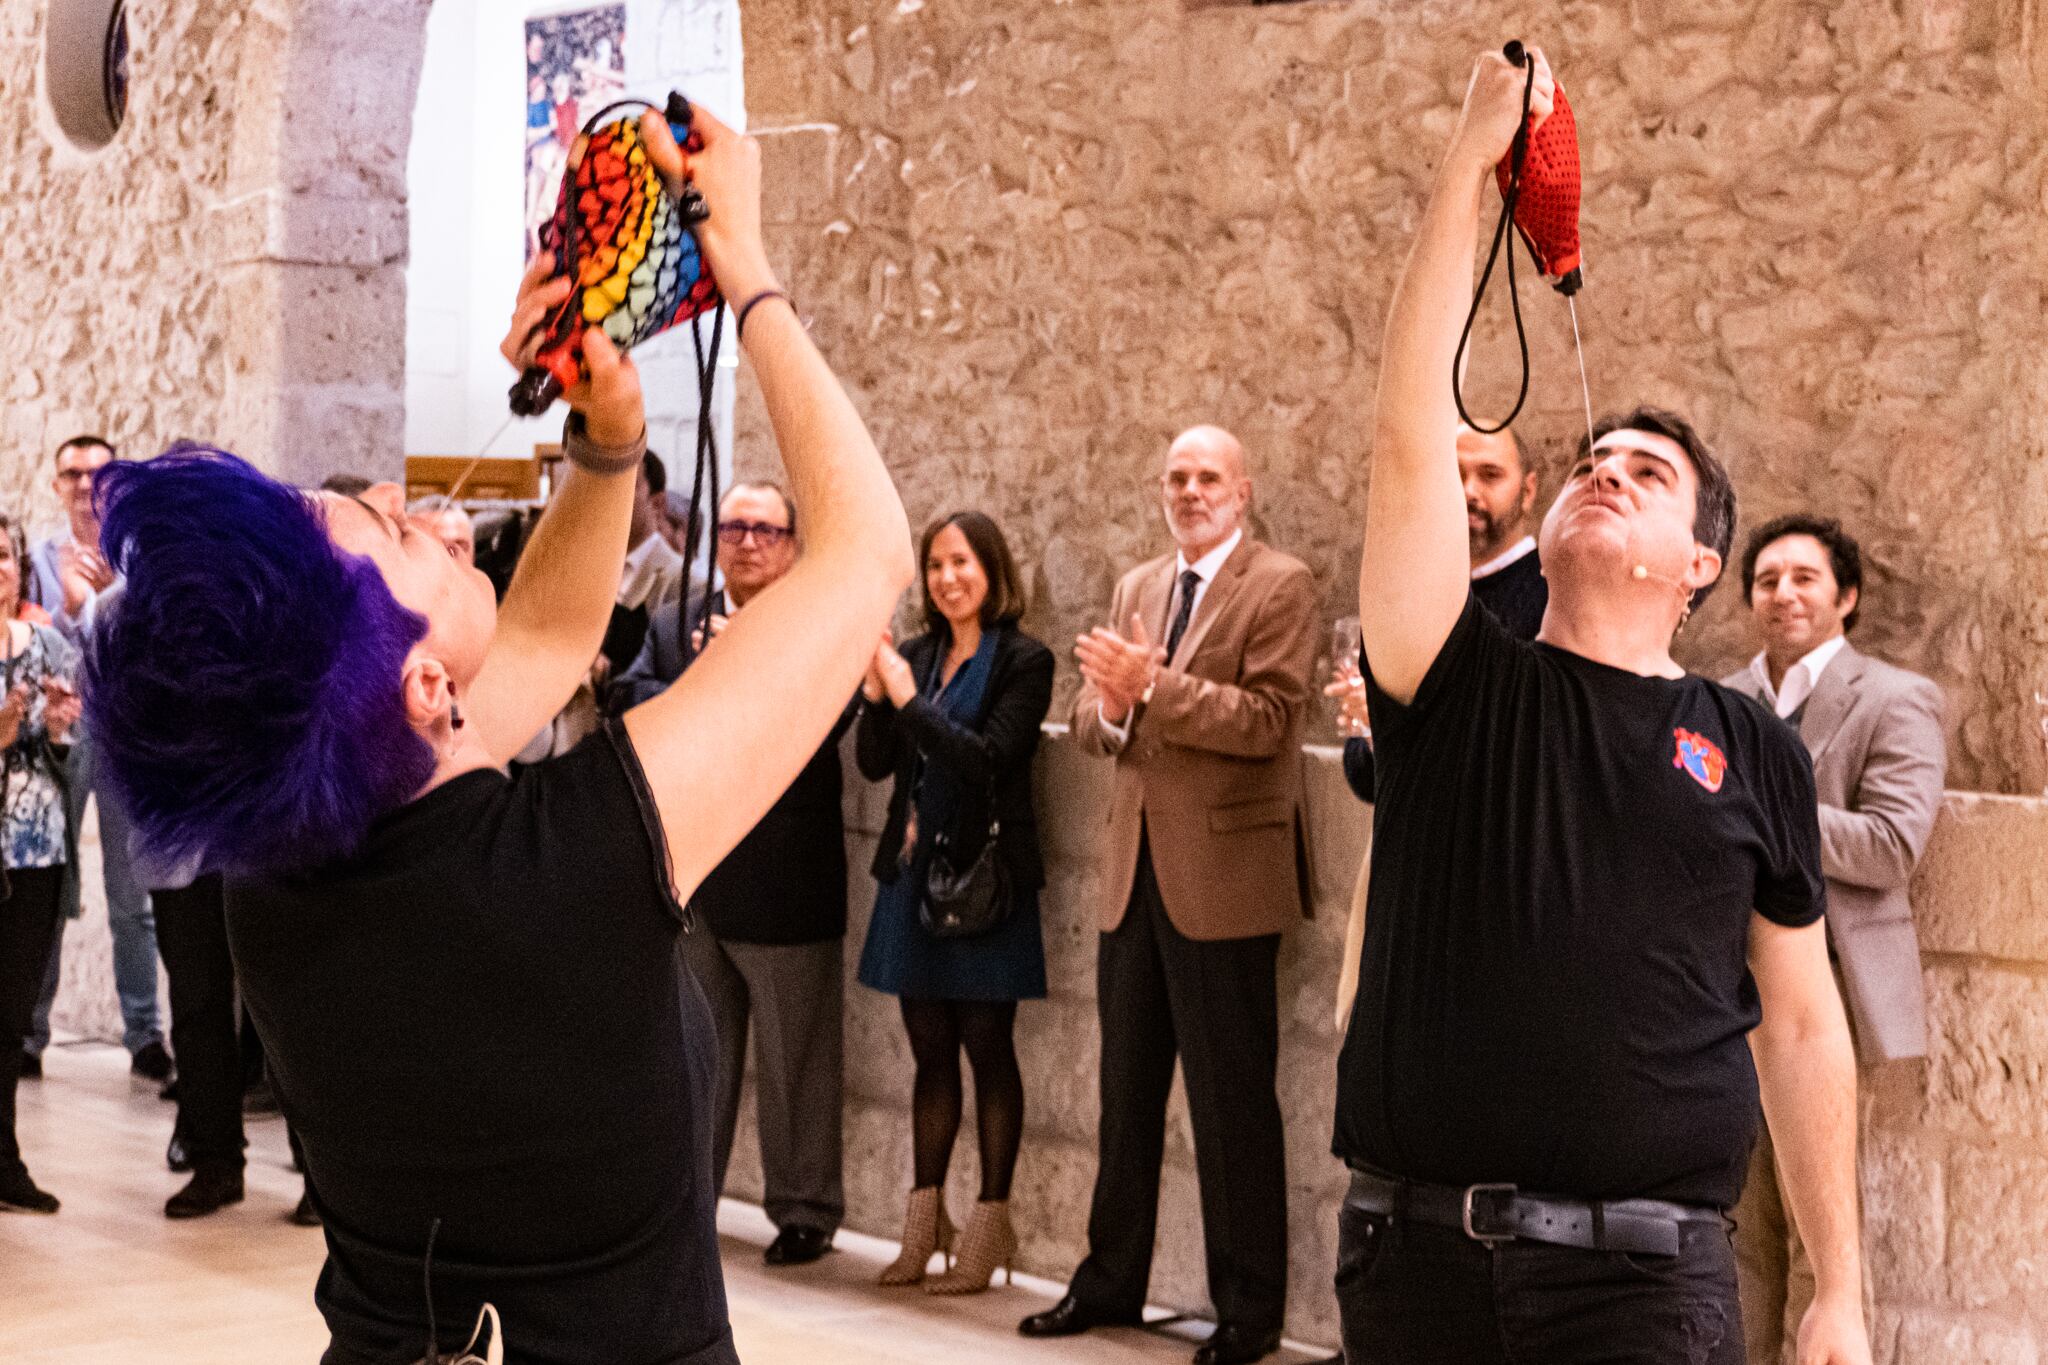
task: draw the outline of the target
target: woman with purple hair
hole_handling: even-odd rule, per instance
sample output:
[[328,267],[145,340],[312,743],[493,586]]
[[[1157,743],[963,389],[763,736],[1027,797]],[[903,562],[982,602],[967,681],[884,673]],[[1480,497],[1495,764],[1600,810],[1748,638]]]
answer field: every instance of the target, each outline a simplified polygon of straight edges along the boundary
[[[710,1160],[714,1034],[704,998],[675,956],[690,894],[788,786],[837,719],[912,568],[904,513],[864,426],[778,289],[759,236],[759,150],[700,110],[688,173],[712,209],[699,243],[730,300],[796,494],[812,518],[806,553],[676,686],[603,728],[570,753],[508,776],[506,763],[570,696],[599,649],[620,577],[645,423],[637,373],[594,328],[584,339],[590,379],[572,391],[564,447],[574,467],[528,545],[501,608],[486,579],[428,536],[349,497],[301,495],[219,452],[186,450],[115,470],[101,485],[105,546],[130,582],[120,613],[98,629],[88,707],[144,854],[159,864],[227,873],[229,940],[285,1113],[302,1139],[310,1196],[324,1220],[329,1255],[314,1294],[332,1332],[327,1365],[404,1365],[457,1345],[488,1302],[502,1319],[509,1360],[597,1365],[721,1365],[734,1360],[719,1266]],[[503,351],[516,367],[531,362],[540,321],[569,291],[539,260],[526,277]],[[656,163],[674,187],[685,167],[660,118],[642,125]]]

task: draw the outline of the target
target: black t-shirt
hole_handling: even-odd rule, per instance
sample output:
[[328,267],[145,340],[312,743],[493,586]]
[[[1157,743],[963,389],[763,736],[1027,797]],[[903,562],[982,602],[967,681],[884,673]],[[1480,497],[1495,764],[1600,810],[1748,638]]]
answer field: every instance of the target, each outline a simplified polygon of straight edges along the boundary
[[1407,707],[1367,682],[1379,766],[1373,859],[1359,993],[1340,1061],[1335,1151],[1342,1157],[1426,1182],[1512,1182],[1532,1191],[1589,1198],[1651,1197],[1729,1207],[1738,1197],[1758,1118],[1758,1090],[1745,1036],[1762,1015],[1745,954],[1752,910],[1788,927],[1813,923],[1824,909],[1816,799],[1809,760],[1796,734],[1751,700],[1702,678],[1645,678],[1539,643],[1517,642],[1472,599]]
[[1541,627],[1548,600],[1547,580],[1542,576],[1539,554],[1533,550],[1502,568],[1472,581],[1471,592],[1502,624],[1511,637],[1533,641]]
[[430,1224],[440,1219],[431,1268],[442,1350],[460,1346],[485,1300],[499,1308],[512,1361],[572,1365],[679,1365],[732,1360],[709,1163],[714,1059],[710,1011],[675,950],[683,914],[670,895],[664,836],[624,729],[613,721],[567,755],[506,774],[486,769],[459,776],[377,822],[357,857],[309,876],[230,884],[226,909],[233,957],[285,1111],[302,1140],[310,1190],[324,1219],[329,1254],[314,1295],[335,1339],[329,1361],[411,1363],[424,1352],[423,1264]]

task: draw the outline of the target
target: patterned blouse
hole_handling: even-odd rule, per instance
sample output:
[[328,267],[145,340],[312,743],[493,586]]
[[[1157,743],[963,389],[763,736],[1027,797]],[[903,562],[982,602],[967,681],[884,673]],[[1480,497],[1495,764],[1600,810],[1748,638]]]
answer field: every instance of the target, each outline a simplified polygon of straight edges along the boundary
[[24,869],[60,866],[67,861],[66,803],[62,763],[52,746],[45,722],[44,678],[55,676],[75,687],[77,683],[77,651],[51,627],[31,624],[29,644],[15,653],[11,637],[5,637],[0,660],[0,699],[17,684],[26,683],[31,690],[28,707],[14,743],[0,753],[4,761],[4,794],[0,794],[0,849],[6,867]]

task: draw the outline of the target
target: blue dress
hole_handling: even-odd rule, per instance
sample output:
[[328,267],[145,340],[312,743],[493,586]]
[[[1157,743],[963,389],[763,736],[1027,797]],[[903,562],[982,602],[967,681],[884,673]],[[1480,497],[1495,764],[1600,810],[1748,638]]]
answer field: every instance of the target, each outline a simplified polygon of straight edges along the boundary
[[[931,858],[934,833],[950,828],[966,800],[955,779],[941,766],[926,762],[914,796],[917,836],[910,859],[893,880],[879,884],[857,976],[861,985],[908,998],[973,1001],[1008,1001],[1045,998],[1047,990],[1037,891],[1012,882],[1013,912],[1003,924],[986,935],[941,940],[924,931],[917,910]],[[920,688],[952,722],[971,729],[979,726],[1000,631],[984,631],[976,654],[942,687],[936,669]]]

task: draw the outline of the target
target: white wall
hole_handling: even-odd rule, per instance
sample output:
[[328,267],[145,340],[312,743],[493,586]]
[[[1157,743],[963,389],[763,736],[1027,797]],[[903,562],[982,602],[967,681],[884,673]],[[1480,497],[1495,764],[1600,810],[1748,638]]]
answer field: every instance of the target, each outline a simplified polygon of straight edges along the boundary
[[[411,253],[407,269],[406,453],[423,455],[529,455],[535,443],[557,439],[563,410],[501,428],[509,414],[505,393],[515,377],[497,351],[522,269],[523,129],[525,107],[524,22],[529,15],[585,7],[528,0],[437,0],[432,7],[408,167]],[[627,0],[627,94],[660,103],[674,87],[734,126],[745,127],[738,0]],[[689,330],[681,326],[635,350],[649,406],[650,444],[666,459],[673,485],[686,493],[694,458],[698,396]],[[736,361],[730,316],[712,423],[729,473],[733,377]]]

